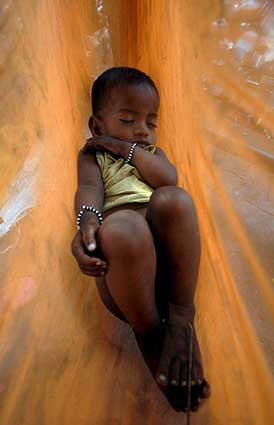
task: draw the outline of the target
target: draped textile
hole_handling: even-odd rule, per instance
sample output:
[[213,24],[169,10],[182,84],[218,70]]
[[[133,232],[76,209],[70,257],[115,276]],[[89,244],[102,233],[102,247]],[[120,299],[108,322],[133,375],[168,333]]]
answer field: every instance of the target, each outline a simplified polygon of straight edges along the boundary
[[76,231],[74,199],[77,183],[77,153],[90,134],[87,123],[90,115],[90,86],[97,75],[111,66],[129,65],[140,68],[153,78],[160,92],[160,105],[157,142],[178,170],[179,183],[191,194],[197,210],[202,244],[201,263],[196,293],[196,327],[201,349],[205,374],[212,388],[212,395],[196,413],[191,413],[191,425],[266,425],[274,423],[274,365],[274,299],[273,294],[274,272],[274,157],[273,153],[274,67],[274,5],[272,0],[51,0],[1,0],[0,5],[0,365],[0,425],[181,425],[187,422],[185,415],[172,410],[152,378],[137,348],[131,329],[108,312],[99,299],[93,278],[82,274],[71,253],[71,241]]

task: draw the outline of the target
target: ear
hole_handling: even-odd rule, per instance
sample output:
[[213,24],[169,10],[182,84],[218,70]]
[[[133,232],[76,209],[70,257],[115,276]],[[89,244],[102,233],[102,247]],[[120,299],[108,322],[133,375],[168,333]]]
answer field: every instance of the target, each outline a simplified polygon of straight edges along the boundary
[[103,124],[100,118],[92,115],[89,119],[89,127],[91,132],[93,136],[99,136],[103,135]]

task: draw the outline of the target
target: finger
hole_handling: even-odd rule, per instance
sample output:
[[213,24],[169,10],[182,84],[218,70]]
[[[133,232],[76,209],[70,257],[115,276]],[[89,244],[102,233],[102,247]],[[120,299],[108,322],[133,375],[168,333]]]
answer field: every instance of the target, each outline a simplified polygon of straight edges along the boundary
[[83,149],[81,149],[84,154],[89,148],[89,144],[87,143],[81,148]]
[[88,259],[89,257],[89,262],[87,263],[83,263],[83,266],[86,266],[90,268],[90,269],[99,270],[106,270],[108,269],[108,265],[107,262],[97,257],[91,256],[87,254]]
[[[107,265],[101,266],[103,265],[96,265],[96,263],[92,262],[94,263],[84,264],[82,263],[80,264],[83,268],[92,272],[104,272],[106,273],[108,268]],[[94,260],[93,258],[90,260]]]
[[95,257],[88,257],[91,259],[90,266],[97,270],[99,269],[106,270],[108,266],[107,263],[99,258]]
[[105,273],[103,274],[107,273],[107,269],[106,268],[98,267],[93,267],[89,265],[85,265],[82,264],[81,263],[80,268],[84,270],[92,273],[98,274]]
[[92,138],[87,139],[85,144],[82,149],[89,148],[89,147],[93,147],[96,141],[96,137],[92,137]]
[[82,150],[84,154],[85,153],[90,152],[95,150],[99,150],[98,149],[94,144],[87,144],[89,145],[85,145]]
[[76,251],[78,246],[81,245],[82,245],[82,236],[80,231],[78,230],[73,239],[71,245],[71,251],[74,256],[76,256]]
[[92,271],[88,269],[82,267],[80,268],[82,272],[83,273],[89,276],[94,277],[101,277],[105,275],[105,272],[103,271],[97,272],[99,271]]
[[102,147],[102,144],[106,138],[101,136],[94,136],[91,138],[87,139],[86,144],[85,142],[84,148],[90,149],[88,148],[97,149],[98,147]]
[[83,246],[77,246],[75,249],[75,256],[78,263],[84,266],[96,267],[95,266],[94,259],[95,258],[91,257],[85,253],[84,248]]
[[93,275],[95,274],[91,272],[80,267],[81,272],[86,275],[92,277],[97,277]]
[[107,269],[107,263],[99,258],[95,257],[92,257],[86,254],[82,239],[82,236],[80,231],[78,231],[75,236],[72,242],[71,246],[71,250],[79,265],[80,266],[85,266],[92,267],[95,269],[99,268],[97,267],[102,267],[103,269]]
[[81,229],[82,235],[82,239],[84,244],[88,251],[92,252],[93,251],[97,248],[97,245],[95,237],[95,229],[93,226],[89,225],[88,226],[84,226],[82,230]]
[[72,247],[72,252],[78,263],[79,264],[92,265],[92,262],[91,257],[86,254],[84,248],[81,237],[80,240],[76,240],[73,246]]

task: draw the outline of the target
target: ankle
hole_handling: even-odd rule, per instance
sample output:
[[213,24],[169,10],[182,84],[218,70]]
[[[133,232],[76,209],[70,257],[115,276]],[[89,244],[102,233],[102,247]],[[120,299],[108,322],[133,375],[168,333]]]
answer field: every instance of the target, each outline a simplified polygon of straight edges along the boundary
[[186,322],[192,322],[194,321],[195,311],[195,307],[194,303],[192,303],[185,305],[180,305],[168,302],[169,312],[169,323],[174,324],[182,325],[182,323]]
[[143,324],[137,327],[137,325],[134,329],[134,332],[140,336],[140,337],[144,337],[152,335],[156,329],[157,330],[160,327],[162,322],[161,321],[159,317],[157,320],[156,320],[152,323],[148,325],[145,325]]

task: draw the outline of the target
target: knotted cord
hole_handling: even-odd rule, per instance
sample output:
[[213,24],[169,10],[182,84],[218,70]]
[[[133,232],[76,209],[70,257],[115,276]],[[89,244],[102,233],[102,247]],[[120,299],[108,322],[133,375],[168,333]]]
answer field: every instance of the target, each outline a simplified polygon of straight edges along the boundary
[[189,329],[189,347],[188,366],[188,371],[187,386],[188,390],[187,401],[187,425],[190,425],[190,419],[191,399],[191,379],[192,365],[193,345],[193,327],[190,322],[187,325]]

